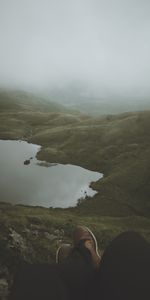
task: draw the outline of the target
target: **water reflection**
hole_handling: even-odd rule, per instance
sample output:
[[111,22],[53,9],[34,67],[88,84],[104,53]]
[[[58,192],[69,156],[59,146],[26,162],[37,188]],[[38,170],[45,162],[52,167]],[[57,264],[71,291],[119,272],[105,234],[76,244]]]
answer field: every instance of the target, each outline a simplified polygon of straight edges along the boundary
[[[35,157],[40,148],[40,146],[21,141],[4,141],[0,140],[0,200],[6,202],[10,202],[14,204],[37,205],[47,207],[63,207],[76,206],[78,198],[84,198],[87,196],[93,196],[96,192],[89,187],[90,181],[96,181],[102,177],[102,174],[97,172],[93,172],[77,166],[56,164],[38,161]],[[26,160],[30,163],[23,164]]]

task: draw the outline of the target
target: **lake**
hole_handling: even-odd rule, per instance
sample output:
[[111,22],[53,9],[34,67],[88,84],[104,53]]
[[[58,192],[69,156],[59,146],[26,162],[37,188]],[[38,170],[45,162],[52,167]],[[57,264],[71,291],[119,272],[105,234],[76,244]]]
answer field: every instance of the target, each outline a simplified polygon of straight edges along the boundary
[[76,206],[79,199],[88,196],[93,197],[97,192],[89,187],[90,183],[98,180],[103,177],[103,173],[94,172],[81,167],[72,165],[52,164],[45,162],[38,161],[35,156],[40,149],[40,146],[28,143],[24,141],[8,141],[0,140],[0,201],[15,204],[49,207],[59,207],[63,208]]

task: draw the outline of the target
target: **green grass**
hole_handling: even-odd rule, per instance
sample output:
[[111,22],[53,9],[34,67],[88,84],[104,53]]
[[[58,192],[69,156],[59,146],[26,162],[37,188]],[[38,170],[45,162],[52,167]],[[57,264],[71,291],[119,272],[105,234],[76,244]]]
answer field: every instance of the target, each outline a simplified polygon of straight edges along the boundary
[[25,259],[35,261],[53,261],[58,243],[55,241],[50,243],[40,232],[38,239],[33,239],[31,232],[28,237],[24,230],[26,228],[30,229],[31,224],[38,225],[39,232],[47,231],[51,234],[58,229],[63,229],[65,233],[63,239],[66,241],[71,241],[72,231],[77,224],[84,224],[91,228],[97,236],[99,246],[102,250],[116,235],[125,230],[135,230],[139,232],[149,240],[150,240],[150,157],[150,137],[149,133],[150,123],[150,111],[130,113],[124,113],[120,115],[109,116],[98,118],[92,117],[76,112],[72,112],[54,104],[45,102],[30,95],[18,93],[8,93],[0,92],[0,139],[22,139],[43,146],[37,155],[38,159],[50,162],[70,163],[78,165],[86,168],[104,173],[103,179],[91,184],[98,192],[93,198],[89,198],[81,202],[76,208],[62,209],[50,209],[34,207],[14,206],[7,204],[0,204],[0,221],[1,225],[0,234],[0,244],[4,246],[4,236],[7,236],[10,228],[12,227],[24,237],[30,251],[25,253]]

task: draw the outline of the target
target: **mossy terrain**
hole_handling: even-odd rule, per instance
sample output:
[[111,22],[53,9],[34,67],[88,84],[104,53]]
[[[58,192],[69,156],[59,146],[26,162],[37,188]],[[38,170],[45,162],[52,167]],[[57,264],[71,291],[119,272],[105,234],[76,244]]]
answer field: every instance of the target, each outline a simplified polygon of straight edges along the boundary
[[[32,262],[39,261],[54,261],[56,248],[63,241],[71,241],[72,230],[76,224],[82,224],[86,225],[92,229],[98,238],[99,247],[103,250],[113,237],[125,230],[136,230],[150,240],[150,139],[149,131],[150,125],[150,111],[130,113],[124,113],[120,115],[110,115],[102,117],[93,117],[74,111],[70,111],[63,107],[25,93],[0,91],[0,139],[19,139],[38,144],[42,146],[40,151],[37,155],[39,160],[45,160],[49,162],[70,163],[84,167],[88,169],[102,172],[105,176],[101,180],[91,185],[99,192],[92,198],[87,198],[74,208],[62,209],[50,209],[38,207],[14,206],[10,204],[2,203],[3,199],[1,199],[0,210],[0,235],[1,263],[9,268],[13,270],[19,261],[28,261]],[[16,242],[17,237],[17,233],[20,240],[20,244]]]

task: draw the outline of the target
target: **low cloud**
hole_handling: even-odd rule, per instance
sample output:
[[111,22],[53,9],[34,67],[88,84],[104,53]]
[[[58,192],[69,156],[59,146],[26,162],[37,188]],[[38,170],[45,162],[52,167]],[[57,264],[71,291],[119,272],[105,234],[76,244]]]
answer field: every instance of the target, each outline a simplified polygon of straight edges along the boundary
[[138,0],[75,0],[14,0],[10,1],[6,0],[0,0],[0,37],[1,41],[0,54],[0,86],[11,86],[28,89],[40,90],[63,86],[75,82],[82,82],[92,90],[105,93],[107,91],[121,94],[125,93],[135,95],[139,93],[144,94],[149,94],[150,90],[150,61],[149,57],[150,49],[149,33],[150,23],[150,2],[145,0],[142,1]]

